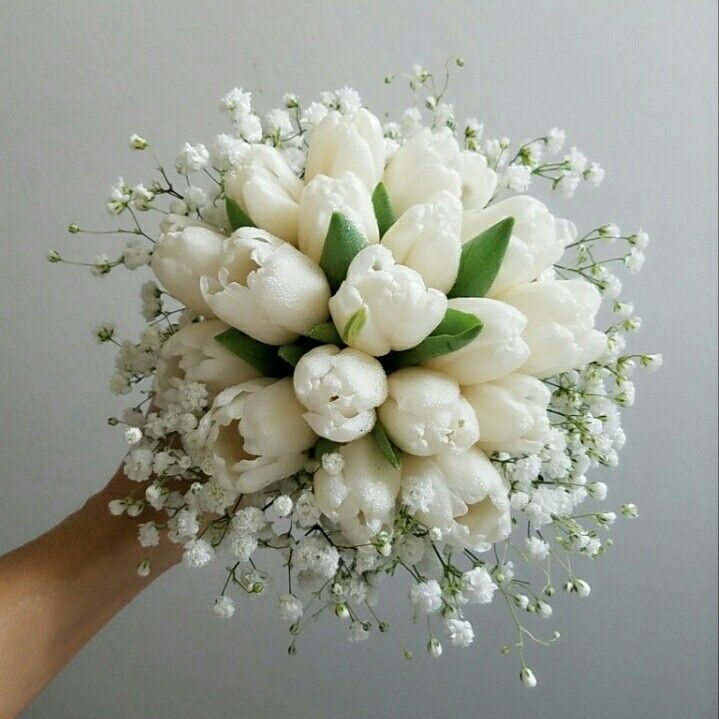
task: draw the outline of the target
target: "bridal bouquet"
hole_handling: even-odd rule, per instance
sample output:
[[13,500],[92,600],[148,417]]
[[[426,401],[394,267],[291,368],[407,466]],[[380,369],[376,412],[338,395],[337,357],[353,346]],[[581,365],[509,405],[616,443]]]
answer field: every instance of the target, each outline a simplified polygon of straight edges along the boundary
[[[175,177],[159,161],[155,178],[139,185],[117,180],[107,202],[109,212],[130,222],[111,232],[130,237],[122,252],[86,263],[99,278],[118,268],[148,268],[155,276],[142,285],[142,314],[147,323],[137,341],[119,339],[111,322],[96,328],[95,338],[118,347],[111,390],[132,397],[131,406],[109,424],[122,426],[129,449],[123,469],[138,491],[110,502],[110,513],[138,517],[138,540],[148,553],[136,571],[147,576],[162,534],[184,547],[184,564],[197,569],[216,561],[227,567],[213,603],[216,615],[232,618],[239,596],[271,595],[289,628],[292,654],[303,628],[322,613],[333,614],[355,642],[389,629],[376,605],[380,580],[388,575],[402,582],[432,658],[441,655],[444,645],[469,646],[483,610],[471,605],[505,605],[516,636],[501,652],[518,654],[521,682],[531,688],[537,681],[524,656],[527,642],[552,643],[559,633],[540,638],[527,620],[550,618],[557,587],[584,599],[591,591],[575,558],[597,558],[611,546],[607,531],[618,516],[584,500],[604,501],[608,486],[586,478],[590,468],[616,466],[624,440],[619,410],[634,403],[633,369],[659,366],[662,356],[626,352],[625,337],[641,327],[630,302],[620,298],[621,281],[609,268],[641,269],[648,235],[607,224],[582,232],[525,192],[545,179],[551,192],[568,198],[582,185],[597,187],[605,172],[575,147],[563,153],[564,133],[556,128],[528,142],[482,138],[482,127],[474,118],[460,124],[443,98],[447,84],[417,65],[408,76],[417,105],[384,126],[349,87],[326,93],[307,105],[288,93],[283,107],[258,116],[248,92],[234,88],[220,102],[233,127],[210,146],[186,143],[174,162]],[[155,154],[148,140],[133,134],[129,146],[140,153]],[[279,577],[266,571],[270,552],[282,557]],[[595,328],[604,297],[607,328]],[[634,518],[638,509],[628,502],[618,512]],[[154,232],[139,216],[160,217]],[[53,250],[50,262],[69,262]],[[71,223],[73,235],[89,231]]]

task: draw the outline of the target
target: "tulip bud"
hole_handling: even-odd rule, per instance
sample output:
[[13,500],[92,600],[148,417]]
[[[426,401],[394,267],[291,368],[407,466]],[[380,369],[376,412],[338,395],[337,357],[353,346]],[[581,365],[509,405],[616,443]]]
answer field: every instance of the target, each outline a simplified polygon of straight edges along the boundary
[[537,282],[519,285],[504,293],[500,298],[520,310],[527,317],[527,324],[522,336],[532,352],[522,367],[522,372],[541,378],[582,367],[602,355],[606,349],[607,337],[593,328],[595,317],[601,302],[601,295],[591,283],[580,280],[559,280],[551,282]]
[[488,297],[496,297],[507,289],[516,285],[533,281],[545,270],[553,265],[562,255],[572,226],[565,221],[555,219],[543,203],[527,195],[519,195],[502,201],[486,209],[480,209],[465,213],[461,235],[463,242],[467,242],[507,217],[514,217],[514,225],[512,234],[498,273],[488,292]]
[[174,379],[182,380],[186,379],[201,383],[206,387],[212,397],[227,387],[239,384],[259,376],[259,372],[249,364],[222,346],[214,337],[227,329],[227,325],[218,320],[206,320],[201,322],[185,325],[167,339],[163,345],[158,358],[154,382],[155,402],[161,407],[168,401],[172,401],[172,397],[166,398],[165,393],[172,390]]
[[389,396],[379,411],[380,420],[393,442],[403,450],[417,456],[428,456],[447,452],[460,453],[472,446],[479,437],[479,426],[471,406],[461,395],[456,380],[437,372],[418,367],[412,367],[396,371],[388,378]]
[[348,348],[341,351],[334,345],[325,345],[314,349],[303,355],[296,367],[293,379],[295,392],[301,404],[310,411],[303,415],[305,420],[318,435],[336,442],[348,442],[368,434],[374,426],[376,419],[375,408],[383,403],[387,395],[387,381],[384,370],[377,359],[358,350]]
[[337,178],[320,175],[315,176],[306,186],[300,199],[298,233],[298,248],[318,264],[320,260],[332,214],[337,211],[344,215],[364,237],[368,244],[376,244],[379,240],[379,232],[370,194],[360,178],[351,172],[344,172]]
[[386,168],[384,180],[395,213],[401,215],[411,206],[425,202],[439,191],[446,190],[459,199],[462,193],[462,179],[460,173],[460,152],[459,147],[450,129],[445,127],[435,133],[426,127],[408,140],[395,154]]
[[292,244],[297,245],[297,237],[299,202],[305,184],[294,173],[280,152],[276,149],[266,145],[258,144],[248,146],[234,170],[225,176],[225,192],[245,212],[255,225]]
[[310,137],[304,176],[306,182],[310,182],[315,176],[320,174],[337,178],[347,171],[354,173],[371,193],[381,178],[384,170],[385,150],[385,140],[379,120],[366,109],[362,108],[353,114],[345,115],[333,110],[326,115],[313,130]]
[[545,384],[531,376],[514,373],[490,382],[464,387],[462,393],[472,407],[479,422],[480,434],[479,447],[488,453],[503,451],[517,455],[538,453],[544,445],[549,433],[549,423],[547,408],[552,395]]
[[375,356],[382,356],[393,350],[397,351],[412,348],[424,339],[441,321],[447,308],[447,300],[444,294],[434,289],[427,289],[420,275],[410,268],[396,264],[391,252],[383,246],[372,246],[360,251],[351,262],[346,279],[328,303],[335,325],[342,331],[359,310],[364,312],[364,321],[351,335],[343,337],[347,344]]
[[296,399],[289,378],[277,381],[270,378],[258,378],[226,389],[217,396],[210,410],[201,420],[197,430],[198,436],[205,438],[205,444],[214,461],[216,479],[223,487],[243,493],[255,492],[300,470],[306,460],[304,452],[316,442],[316,436],[302,418],[303,408]]
[[460,233],[462,221],[462,203],[448,191],[441,191],[429,199],[426,203],[415,205],[406,210],[390,228],[382,239],[382,245],[391,250],[396,262],[411,268],[420,273],[426,285],[446,293],[453,287],[457,276],[461,251]]
[[400,470],[393,467],[379,450],[371,437],[366,436],[342,446],[338,449],[344,460],[344,465],[340,474],[330,474],[323,468],[318,469],[314,476],[315,501],[320,510],[332,521],[338,523],[348,540],[355,543],[366,542],[379,533],[384,525],[392,526],[395,502],[400,487]]
[[407,488],[412,487],[413,491],[424,495],[414,516],[426,526],[440,528],[443,540],[454,546],[481,551],[489,549],[492,543],[506,538],[511,532],[510,509],[508,495],[509,487],[484,453],[475,446],[460,454],[443,454],[430,457],[417,457],[404,454],[402,468],[403,500]]
[[527,321],[523,314],[509,304],[486,298],[456,298],[449,301],[448,307],[476,315],[483,323],[483,327],[477,338],[461,349],[426,361],[426,366],[452,376],[462,385],[469,385],[494,380],[510,373],[517,369],[526,361],[529,354],[529,348],[521,336]]
[[[193,311],[211,318],[214,314],[203,298],[200,288],[200,277],[216,278],[219,267],[224,237],[216,232],[199,226],[189,226],[179,230],[166,233],[161,236],[153,251],[151,266],[158,279],[168,292],[183,304]],[[209,285],[214,285],[215,280],[211,280]]]
[[480,153],[469,150],[465,150],[460,153],[460,173],[462,181],[461,203],[465,211],[470,210],[482,210],[493,197],[497,184],[497,175],[495,171],[488,167],[486,157]]
[[305,334],[313,327],[327,318],[327,304],[330,292],[326,278],[319,266],[291,245],[262,230],[242,227],[226,240],[216,280],[204,276],[200,283],[203,296],[216,315],[232,326],[260,341],[276,345],[291,342],[300,334]]

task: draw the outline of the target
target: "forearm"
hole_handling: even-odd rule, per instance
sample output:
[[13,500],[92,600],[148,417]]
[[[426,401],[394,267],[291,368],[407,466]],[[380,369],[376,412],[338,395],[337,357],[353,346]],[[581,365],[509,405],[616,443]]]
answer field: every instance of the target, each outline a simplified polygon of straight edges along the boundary
[[115,517],[108,515],[107,504],[109,500],[123,496],[136,487],[119,473],[105,489],[88,500],[84,506],[50,531],[0,559],[0,673],[3,690],[0,694],[0,719],[15,716],[104,624],[157,576],[175,563],[180,557],[180,548],[166,542],[152,550],[152,571],[149,577],[140,577],[136,571],[137,564],[149,553],[137,543],[137,521],[125,516]]

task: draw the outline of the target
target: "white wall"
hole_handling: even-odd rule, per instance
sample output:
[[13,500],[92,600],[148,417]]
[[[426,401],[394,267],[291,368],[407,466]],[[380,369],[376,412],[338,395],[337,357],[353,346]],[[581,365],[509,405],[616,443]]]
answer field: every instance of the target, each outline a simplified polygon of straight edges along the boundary
[[502,611],[479,613],[476,644],[467,652],[453,651],[434,664],[420,652],[409,664],[400,653],[416,634],[403,609],[405,587],[385,592],[392,634],[352,648],[334,626],[320,625],[291,659],[269,602],[244,605],[234,623],[217,623],[206,608],[215,586],[204,576],[177,570],[162,578],[90,643],[25,714],[35,718],[226,717],[428,717],[432,716],[553,717],[706,717],[713,715],[716,563],[715,383],[716,149],[716,10],[714,2],[522,1],[499,2],[378,0],[233,2],[174,0],[104,2],[0,1],[0,154],[1,460],[0,551],[5,551],[53,525],[105,482],[123,454],[120,437],[103,423],[120,405],[106,392],[111,353],[92,344],[90,330],[99,320],[114,316],[124,328],[135,327],[140,277],[123,273],[103,280],[44,262],[46,249],[56,247],[68,256],[90,256],[116,246],[63,232],[70,220],[97,227],[112,225],[102,207],[108,186],[119,173],[134,181],[149,176],[149,158],[125,150],[131,131],[145,133],[169,161],[183,140],[208,141],[224,126],[215,102],[235,84],[256,89],[259,103],[269,109],[290,88],[304,97],[348,83],[356,86],[372,109],[398,110],[408,98],[405,89],[382,85],[384,75],[419,61],[435,69],[453,52],[467,59],[451,85],[459,116],[478,115],[489,131],[523,139],[558,124],[609,172],[601,193],[552,204],[558,214],[570,213],[582,228],[610,219],[625,228],[645,227],[653,237],[646,271],[632,282],[631,292],[645,321],[637,347],[665,352],[666,367],[657,375],[640,379],[638,406],[627,412],[628,447],[610,481],[613,501],[636,500],[642,519],[616,527],[616,550],[585,570],[594,587],[590,601],[559,601],[554,615],[565,639],[551,649],[531,652],[541,685],[533,694],[520,690],[513,658],[501,658],[497,647],[513,636]]

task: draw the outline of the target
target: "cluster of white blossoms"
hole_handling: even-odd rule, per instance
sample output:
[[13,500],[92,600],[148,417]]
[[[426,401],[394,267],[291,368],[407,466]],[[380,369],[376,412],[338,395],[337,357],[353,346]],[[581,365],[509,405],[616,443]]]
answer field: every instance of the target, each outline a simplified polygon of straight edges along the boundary
[[[142,315],[148,323],[137,342],[119,341],[112,323],[96,328],[96,341],[119,346],[110,389],[133,397],[133,404],[110,424],[124,427],[128,451],[124,471],[139,489],[110,503],[111,513],[139,516],[138,540],[148,551],[137,572],[152,572],[152,550],[165,538],[183,545],[186,565],[201,568],[216,559],[229,569],[213,610],[225,619],[235,615],[237,596],[273,593],[291,634],[291,654],[304,625],[327,610],[349,625],[349,639],[357,642],[389,627],[375,611],[381,577],[406,575],[413,614],[423,616],[429,655],[440,656],[443,641],[466,648],[476,636],[468,606],[503,602],[512,617],[523,685],[537,684],[523,654],[526,640],[540,641],[521,621],[521,612],[548,619],[557,572],[564,590],[586,598],[590,585],[574,572],[572,555],[600,556],[612,542],[605,533],[617,516],[612,511],[578,511],[585,499],[605,500],[607,485],[586,479],[589,468],[615,465],[624,441],[619,410],[634,403],[633,369],[660,365],[661,356],[627,354],[624,339],[641,325],[610,267],[616,262],[635,272],[643,266],[646,233],[624,234],[610,223],[580,235],[570,221],[556,217],[542,202],[523,193],[533,179],[548,178],[553,188],[570,196],[581,179],[598,186],[604,172],[573,147],[559,160],[565,134],[555,129],[511,152],[508,139],[481,141],[482,128],[473,118],[459,125],[430,73],[415,65],[409,79],[415,92],[424,91],[425,116],[417,106],[384,126],[349,87],[326,93],[306,106],[289,93],[283,107],[258,116],[249,93],[235,88],[220,101],[233,127],[210,145],[186,143],[175,160],[176,182],[161,165],[156,180],[134,185],[118,179],[107,202],[110,214],[130,217],[129,241],[121,254],[87,263],[95,275],[149,266],[156,277],[142,285]],[[267,550],[283,555],[287,578],[269,576],[261,567]],[[160,217],[157,235],[144,231],[137,217],[155,211]],[[596,328],[603,296],[614,316],[606,330]],[[517,569],[519,559],[540,573],[539,587]],[[150,143],[134,134],[129,146],[142,153]],[[635,505],[625,504],[620,513],[636,517]],[[67,262],[54,250],[51,262]],[[72,223],[72,234],[88,231]]]

